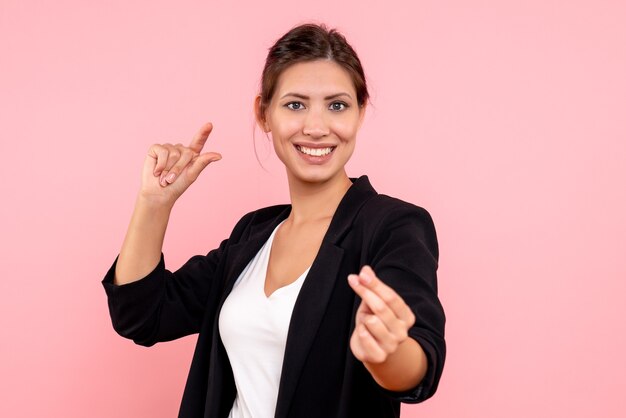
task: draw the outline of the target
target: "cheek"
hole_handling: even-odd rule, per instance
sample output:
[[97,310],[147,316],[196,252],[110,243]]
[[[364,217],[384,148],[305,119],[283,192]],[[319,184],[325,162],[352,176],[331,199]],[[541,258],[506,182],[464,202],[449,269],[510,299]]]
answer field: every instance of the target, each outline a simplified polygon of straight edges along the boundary
[[277,139],[287,139],[301,132],[302,126],[302,122],[297,118],[282,118],[280,119],[274,119],[272,126],[272,131],[274,135]]
[[280,140],[280,138],[276,133],[272,132],[272,141],[273,139],[272,145],[274,152],[276,156],[282,163],[286,164],[286,157],[287,153],[286,146],[284,142]]
[[282,156],[290,152],[292,138],[297,138],[301,132],[301,126],[296,121],[290,120],[281,120],[280,123],[273,123],[271,135],[274,149],[276,153],[282,161]]
[[343,140],[348,141],[353,140],[357,133],[358,129],[358,123],[356,123],[351,119],[349,120],[338,120],[334,125],[333,129],[336,134]]

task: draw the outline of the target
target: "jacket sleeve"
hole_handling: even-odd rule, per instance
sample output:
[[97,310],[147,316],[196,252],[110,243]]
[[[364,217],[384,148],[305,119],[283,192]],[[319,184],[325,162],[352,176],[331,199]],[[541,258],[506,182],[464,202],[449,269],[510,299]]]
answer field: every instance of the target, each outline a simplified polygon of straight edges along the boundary
[[254,214],[250,212],[238,221],[228,239],[222,241],[219,247],[204,255],[198,255],[191,258],[180,268],[174,272],[166,270],[163,255],[155,269],[142,279],[123,285],[115,285],[113,282],[117,258],[102,281],[108,300],[108,305],[113,327],[118,334],[144,346],[151,346],[158,342],[168,341],[199,332],[207,309],[215,311],[222,289],[224,261],[230,246],[240,240],[247,231]]
[[142,279],[127,284],[117,285],[113,283],[117,258],[102,281],[108,300],[108,305],[113,327],[118,334],[144,346],[151,346],[158,342],[171,340],[199,332],[204,313],[211,295],[217,294],[220,284],[214,275],[227,246],[228,240],[224,240],[221,245],[204,256],[199,255],[191,258],[179,269],[173,273],[165,268],[163,253],[156,268]]
[[388,391],[381,388],[388,396],[405,403],[416,403],[426,400],[435,393],[442,373],[445,358],[446,348],[444,337],[445,315],[437,293],[438,246],[435,229],[431,217],[427,211],[414,205],[393,199],[402,204],[394,205],[384,214],[376,227],[370,244],[371,266],[379,278],[393,288],[411,308],[416,318],[416,322],[408,332],[409,336],[418,342],[426,354],[428,362],[426,375],[417,387],[402,393]]

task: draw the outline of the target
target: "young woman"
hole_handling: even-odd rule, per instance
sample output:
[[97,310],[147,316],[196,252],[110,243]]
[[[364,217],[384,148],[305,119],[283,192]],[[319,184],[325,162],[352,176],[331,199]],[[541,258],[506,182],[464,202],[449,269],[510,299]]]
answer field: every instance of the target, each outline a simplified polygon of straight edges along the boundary
[[180,410],[180,417],[260,418],[265,417],[399,417],[401,402],[420,402],[432,396],[437,387],[445,359],[444,313],[438,298],[436,277],[438,248],[433,222],[424,208],[375,192],[367,177],[349,178],[344,168],[353,151],[369,98],[364,73],[357,55],[341,34],[322,25],[306,24],[294,28],[277,41],[269,51],[255,108],[257,123],[272,139],[276,154],[285,165],[291,203],[259,209],[244,216],[217,249],[191,259],[175,273],[165,269],[161,248],[171,209],[178,198],[193,183],[207,165],[222,158],[217,152],[201,152],[213,126],[206,123],[189,145],[153,144],[144,162],[142,182],[130,224],[120,254],[103,281],[115,331],[145,347],[198,332],[199,336]]

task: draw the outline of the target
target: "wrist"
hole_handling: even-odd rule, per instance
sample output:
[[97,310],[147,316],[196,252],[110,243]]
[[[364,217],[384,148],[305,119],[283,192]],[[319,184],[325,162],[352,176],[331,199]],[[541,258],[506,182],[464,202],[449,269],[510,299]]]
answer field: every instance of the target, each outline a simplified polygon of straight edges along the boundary
[[379,385],[387,390],[398,392],[402,392],[416,387],[421,381],[426,374],[427,362],[426,356],[420,345],[413,339],[408,337],[398,345],[397,350],[389,354],[383,362],[377,363],[363,362],[365,367]]
[[162,196],[157,196],[147,193],[140,192],[137,196],[136,202],[136,206],[149,211],[165,212],[169,213],[173,208],[175,201],[169,198],[165,198]]

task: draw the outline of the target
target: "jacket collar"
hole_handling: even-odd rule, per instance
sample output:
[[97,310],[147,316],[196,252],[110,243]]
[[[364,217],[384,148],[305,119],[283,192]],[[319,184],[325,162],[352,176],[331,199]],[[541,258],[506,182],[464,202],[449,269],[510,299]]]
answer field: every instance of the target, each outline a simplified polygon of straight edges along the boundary
[[[348,190],[340,202],[332,219],[327,232],[323,240],[324,242],[337,243],[349,228],[355,216],[358,212],[361,206],[370,198],[378,194],[370,183],[367,175],[363,175],[357,178],[350,178],[353,184]],[[291,211],[291,205],[279,205],[274,207],[277,211],[274,216],[251,226],[251,231],[250,236],[252,241],[262,240],[261,246],[268,239],[272,232],[282,221],[288,217]]]

